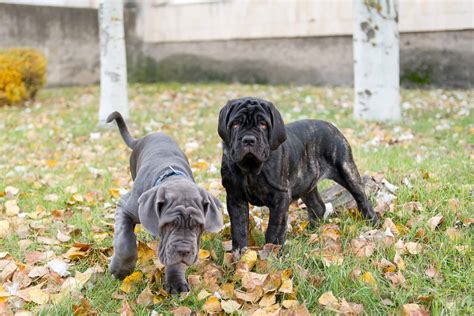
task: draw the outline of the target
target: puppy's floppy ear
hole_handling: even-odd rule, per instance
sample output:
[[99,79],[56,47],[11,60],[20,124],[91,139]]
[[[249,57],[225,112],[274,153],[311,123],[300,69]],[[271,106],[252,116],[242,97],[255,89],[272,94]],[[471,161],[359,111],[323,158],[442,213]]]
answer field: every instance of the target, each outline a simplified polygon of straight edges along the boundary
[[228,127],[230,115],[234,107],[232,103],[232,101],[228,101],[226,105],[220,110],[218,122],[218,133],[221,138],[224,142],[224,143],[228,143],[229,134]]
[[205,220],[205,227],[204,227],[206,231],[215,233],[220,231],[223,227],[223,218],[221,210],[222,206],[221,202],[211,194],[204,189],[200,188],[200,192],[203,199],[203,208]]
[[285,141],[287,137],[284,122],[279,111],[276,108],[271,102],[268,102],[268,110],[270,113],[272,122],[272,127],[270,131],[270,139],[269,141],[271,150],[275,150]]
[[138,200],[138,215],[141,223],[146,230],[154,236],[158,236],[159,226],[162,208],[164,204],[165,200],[164,196],[166,191],[160,187],[153,187],[147,191],[142,194]]

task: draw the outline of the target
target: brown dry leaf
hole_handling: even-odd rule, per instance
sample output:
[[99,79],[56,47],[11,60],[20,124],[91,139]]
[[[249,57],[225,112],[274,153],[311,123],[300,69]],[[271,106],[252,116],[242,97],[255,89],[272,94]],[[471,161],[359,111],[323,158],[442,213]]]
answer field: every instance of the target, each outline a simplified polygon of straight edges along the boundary
[[67,252],[62,255],[63,257],[68,259],[72,261],[85,258],[88,254],[88,252],[86,251],[81,251],[81,248],[75,247],[71,247]]
[[325,239],[329,238],[333,240],[339,240],[341,235],[340,229],[338,225],[336,224],[325,224],[327,225],[323,225],[322,230],[321,236],[324,240]]
[[203,249],[199,249],[199,252],[198,257],[200,261],[203,261],[210,257],[210,252],[207,250]]
[[405,263],[403,259],[401,258],[400,254],[396,253],[394,257],[394,262],[397,266],[399,270],[404,270],[405,268]]
[[197,295],[197,299],[199,300],[203,300],[210,296],[212,294],[210,293],[204,289],[202,289]]
[[19,206],[17,204],[17,200],[9,200],[5,202],[5,214],[10,217],[18,215],[20,210]]
[[448,204],[450,208],[451,211],[454,212],[455,212],[459,209],[460,205],[460,201],[458,199],[454,198],[453,198],[448,200]]
[[276,296],[274,292],[270,293],[268,293],[263,296],[259,303],[259,306],[263,307],[267,307],[275,304],[276,302]]
[[148,285],[144,288],[144,289],[139,295],[136,300],[136,302],[137,304],[147,306],[153,304],[153,300],[154,296],[151,290]]
[[422,248],[421,244],[414,242],[407,242],[405,245],[406,250],[411,254],[414,255],[421,253],[422,249]]
[[428,220],[428,224],[431,230],[431,231],[435,231],[437,227],[441,225],[444,221],[444,217],[440,214],[437,215],[433,217]]
[[348,302],[343,298],[342,298],[339,310],[339,314],[344,315],[351,316],[358,315],[364,312],[364,308],[362,304],[360,304]]
[[37,278],[42,277],[48,273],[49,273],[49,269],[46,267],[34,267],[28,274],[29,277],[32,278]]
[[192,312],[192,310],[190,308],[183,306],[171,310],[172,315],[175,316],[191,316]]
[[374,242],[363,239],[353,239],[351,242],[351,246],[352,250],[357,257],[369,257],[374,253],[375,249],[375,244]]
[[448,228],[446,231],[446,233],[448,237],[451,241],[456,241],[460,239],[461,235],[459,231],[460,230],[458,230],[454,228]]
[[63,233],[62,233],[59,229],[57,234],[56,237],[59,241],[65,243],[63,242],[68,242],[71,238],[70,236]]
[[120,311],[120,315],[123,316],[134,316],[134,313],[130,305],[126,299],[125,298],[122,302],[122,306]]
[[4,238],[9,235],[10,231],[10,225],[9,221],[5,220],[0,220],[0,238]]
[[210,296],[204,304],[203,309],[208,313],[217,313],[221,311],[222,311],[222,309],[221,304],[216,296]]
[[232,250],[232,240],[227,240],[229,241],[222,241],[222,245],[224,249],[224,251],[226,251],[227,252]]
[[311,316],[311,315],[307,309],[305,304],[303,302],[303,304],[291,306],[289,309],[280,311],[279,314],[279,316]]
[[282,283],[279,289],[277,290],[280,292],[288,294],[292,294],[293,292],[293,283],[291,279],[282,279]]
[[247,302],[254,303],[259,300],[262,296],[263,295],[263,291],[262,287],[258,286],[252,291],[250,292],[245,292],[238,290],[234,290],[234,294],[236,298]]
[[269,275],[265,281],[263,287],[264,292],[266,293],[270,292],[275,291],[279,288],[282,282],[280,273],[272,273],[274,274],[269,274]]
[[430,278],[435,278],[433,277],[437,276],[438,272],[437,271],[433,265],[431,265],[428,267],[429,268],[425,270],[425,274]]
[[234,296],[234,292],[235,284],[233,283],[225,283],[220,287],[219,292],[223,299],[232,299]]
[[399,229],[397,227],[393,222],[392,219],[388,218],[385,218],[382,228],[383,227],[385,231],[388,228],[394,236],[398,236],[400,233]]
[[409,202],[403,205],[403,208],[410,211],[415,211],[419,212],[423,210],[422,204],[420,202],[412,201],[413,202]]
[[382,258],[379,265],[383,272],[395,272],[396,270],[396,265],[384,258]]
[[403,275],[400,271],[396,272],[388,272],[384,273],[384,277],[388,280],[391,281],[392,285],[397,286],[401,285],[405,283],[405,279]]
[[332,291],[329,291],[324,293],[319,297],[318,301],[320,305],[334,309],[338,309],[339,305],[339,302],[337,298],[333,295]]
[[289,309],[298,305],[300,303],[296,300],[283,300],[282,302],[282,306],[287,309]]
[[130,275],[125,278],[122,283],[120,287],[121,290],[126,293],[130,293],[134,287],[136,283],[138,283],[142,278],[142,273],[139,271],[135,271]]
[[27,289],[21,290],[16,293],[16,296],[20,297],[22,299],[27,302],[33,302],[39,305],[43,305],[48,303],[50,296],[47,292],[39,288],[35,287],[32,287]]
[[228,301],[223,301],[221,302],[221,306],[225,313],[231,314],[237,311],[241,306],[242,305],[233,300],[226,300]]
[[422,308],[420,305],[416,304],[404,304],[402,310],[403,316],[427,316],[431,315],[431,313]]
[[79,316],[86,315],[88,316],[97,314],[96,311],[91,310],[91,307],[89,302],[86,298],[82,298],[81,301],[81,303],[77,305],[73,304],[72,303],[72,308],[74,316]]
[[201,283],[201,276],[199,275],[189,275],[188,278],[188,282],[191,287],[191,288],[195,288],[199,286]]
[[5,282],[11,278],[18,267],[14,261],[12,260],[6,260],[9,262],[4,265],[2,270],[0,274],[0,283],[1,283]]

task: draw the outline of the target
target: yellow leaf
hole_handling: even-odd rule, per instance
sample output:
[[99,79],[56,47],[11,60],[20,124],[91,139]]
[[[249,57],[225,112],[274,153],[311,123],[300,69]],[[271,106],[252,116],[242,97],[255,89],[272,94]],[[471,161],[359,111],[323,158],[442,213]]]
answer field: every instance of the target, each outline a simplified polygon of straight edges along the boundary
[[155,258],[155,251],[145,243],[139,240],[137,250],[138,254],[138,258],[137,263],[139,265],[146,263],[154,258]]
[[221,311],[222,311],[221,303],[219,301],[216,296],[212,296],[208,298],[203,307],[206,312],[211,313],[217,313]]
[[362,275],[361,279],[362,277],[363,282],[369,285],[374,289],[377,289],[377,283],[373,276],[374,275],[370,272],[366,272]]
[[49,294],[42,290],[38,288],[28,288],[23,290],[18,291],[16,295],[24,300],[24,301],[29,302],[33,302],[39,305],[47,304],[50,298]]
[[210,296],[212,294],[208,292],[204,289],[203,289],[198,293],[197,298],[198,300],[202,300]]
[[284,293],[291,294],[293,291],[293,284],[291,279],[282,279],[282,283],[278,291]]
[[210,257],[210,252],[207,250],[203,249],[199,249],[199,253],[198,256],[200,261],[204,261],[206,259]]
[[240,261],[238,262],[244,263],[247,265],[248,269],[250,272],[255,265],[257,260],[257,252],[249,249],[250,250],[247,250],[245,254],[241,256]]
[[52,168],[56,166],[57,165],[57,161],[55,160],[47,160],[47,166],[50,168]]
[[405,244],[405,246],[406,250],[411,254],[415,255],[420,253],[422,249],[422,246],[419,244],[415,242],[409,242]]
[[142,280],[142,273],[139,271],[135,271],[135,272],[125,278],[122,283],[120,288],[123,292],[128,293],[130,293],[132,290],[135,284]]
[[119,188],[111,188],[108,190],[110,195],[115,198],[119,198],[120,196],[120,192]]

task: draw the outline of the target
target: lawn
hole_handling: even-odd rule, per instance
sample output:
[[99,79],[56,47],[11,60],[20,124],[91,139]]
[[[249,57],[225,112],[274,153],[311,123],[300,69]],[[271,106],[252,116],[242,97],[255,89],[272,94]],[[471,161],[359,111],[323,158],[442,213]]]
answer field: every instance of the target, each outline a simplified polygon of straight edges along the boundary
[[[361,219],[355,210],[342,210],[323,222],[314,230],[308,229],[304,210],[295,205],[291,208],[291,227],[286,244],[277,257],[260,250],[264,242],[262,228],[268,218],[268,209],[252,209],[252,250],[237,263],[233,263],[226,249],[230,235],[228,225],[221,233],[203,235],[199,261],[187,271],[193,290],[187,295],[168,297],[162,290],[162,267],[153,255],[154,240],[139,228],[140,256],[137,272],[125,282],[115,280],[107,272],[107,259],[111,254],[114,208],[119,196],[131,188],[128,160],[130,151],[123,142],[116,128],[98,128],[96,123],[99,100],[98,87],[44,89],[33,104],[0,108],[0,315],[27,310],[40,315],[101,314],[147,315],[151,312],[167,314],[225,310],[240,314],[271,315],[279,312],[302,316],[306,309],[312,314],[356,313],[391,314],[422,312],[457,315],[474,313],[473,208],[474,91],[434,90],[402,90],[403,121],[398,124],[368,123],[352,119],[353,90],[346,88],[206,84],[161,84],[157,85],[132,85],[129,90],[132,134],[136,137],[155,131],[162,131],[173,137],[188,155],[197,182],[225,202],[225,192],[220,184],[220,168],[221,148],[216,129],[219,110],[228,99],[250,95],[271,100],[279,109],[287,123],[304,117],[331,121],[341,129],[351,144],[360,173],[382,178],[396,186],[395,197],[383,205],[378,197],[371,197],[378,210],[383,213],[383,225],[376,230]],[[332,184],[324,181],[324,188]]]

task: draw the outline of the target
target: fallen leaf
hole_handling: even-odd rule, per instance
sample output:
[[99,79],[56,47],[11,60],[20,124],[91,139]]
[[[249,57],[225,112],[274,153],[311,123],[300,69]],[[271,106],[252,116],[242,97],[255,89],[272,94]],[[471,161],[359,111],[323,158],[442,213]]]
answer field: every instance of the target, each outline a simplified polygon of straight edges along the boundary
[[17,201],[15,200],[9,200],[5,202],[5,214],[10,217],[18,215],[20,210],[19,206],[17,205]]
[[431,265],[425,270],[425,273],[429,278],[433,278],[438,274],[434,266],[432,265]]
[[444,221],[444,217],[440,214],[437,215],[433,217],[428,220],[428,224],[431,230],[431,231],[435,231],[437,227],[443,223]]
[[121,310],[120,311],[120,315],[123,316],[134,316],[134,313],[130,305],[126,299],[125,298],[122,302]]
[[210,296],[204,304],[203,309],[208,313],[217,313],[221,311],[222,311],[222,309],[221,304],[216,296]]
[[120,198],[120,189],[118,188],[110,188],[108,191],[111,196],[115,198]]
[[198,256],[200,261],[203,261],[210,257],[210,252],[207,250],[203,249],[199,249],[199,253]]
[[25,290],[20,290],[15,294],[22,299],[27,302],[33,302],[39,305],[42,305],[47,304],[50,298],[49,294],[43,290],[39,288],[33,287],[34,288],[23,289]]
[[198,293],[197,298],[199,300],[203,300],[210,296],[212,294],[210,293],[204,289],[203,289]]
[[223,301],[221,302],[221,306],[225,313],[231,314],[235,312],[240,309],[241,306],[242,305],[237,302],[233,300],[226,300],[228,301]]
[[10,231],[10,225],[9,221],[5,220],[0,220],[0,238],[4,238],[9,235]]
[[189,275],[188,278],[188,282],[191,287],[194,288],[198,287],[201,283],[201,276],[199,275]]
[[264,294],[259,303],[259,306],[263,307],[267,307],[272,305],[276,303],[276,296],[274,292],[270,293]]
[[338,309],[339,305],[339,302],[337,298],[333,295],[332,291],[329,291],[324,293],[319,297],[318,301],[320,305],[327,307]]
[[121,290],[126,293],[130,293],[134,287],[136,283],[138,283],[142,278],[142,273],[139,271],[135,271],[130,275],[125,278],[122,282],[121,286],[120,287]]
[[250,272],[255,265],[257,261],[257,252],[253,250],[249,249],[244,253],[246,254],[242,255],[239,261],[239,263],[245,263],[248,269]]
[[461,235],[459,231],[460,230],[458,230],[454,228],[448,228],[446,231],[446,233],[448,237],[451,241],[456,241],[460,239]]
[[68,276],[70,273],[67,271],[69,267],[69,265],[65,262],[58,259],[53,259],[47,263],[48,268],[52,271],[58,274],[59,276],[64,277]]
[[9,198],[11,198],[19,193],[19,189],[15,187],[11,186],[6,186],[4,192],[6,193],[6,197]]
[[64,243],[65,242],[69,241],[71,238],[71,237],[63,233],[62,233],[59,229],[58,232],[56,236],[56,238],[60,241]]
[[377,290],[378,286],[376,281],[371,272],[365,272],[361,277],[363,282],[369,285],[375,290]]
[[422,250],[422,248],[421,244],[414,242],[409,242],[405,244],[405,247],[408,252],[413,255],[419,254]]
[[232,240],[227,240],[229,241],[222,241],[222,245],[224,249],[224,251],[226,251],[227,252],[232,250]]
[[244,292],[239,290],[235,290],[234,293],[236,298],[247,302],[254,303],[263,296],[263,291],[262,287],[258,286],[252,291],[248,292]]
[[428,316],[432,313],[430,313],[422,308],[420,305],[416,304],[404,304],[402,310],[403,316]]
[[338,312],[342,315],[347,315],[349,316],[358,315],[364,312],[364,308],[362,304],[360,304],[348,302],[343,298],[342,298],[339,310]]
[[136,302],[137,304],[147,306],[153,304],[153,300],[154,296],[151,290],[148,285],[143,289],[143,290],[138,296],[136,300]]
[[172,315],[177,316],[191,316],[192,312],[192,310],[190,308],[183,306],[171,310]]
[[400,271],[396,272],[387,272],[382,275],[388,280],[391,281],[392,285],[397,286],[401,285],[405,283],[405,279],[403,275]]

